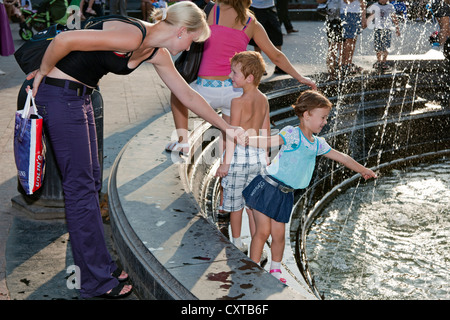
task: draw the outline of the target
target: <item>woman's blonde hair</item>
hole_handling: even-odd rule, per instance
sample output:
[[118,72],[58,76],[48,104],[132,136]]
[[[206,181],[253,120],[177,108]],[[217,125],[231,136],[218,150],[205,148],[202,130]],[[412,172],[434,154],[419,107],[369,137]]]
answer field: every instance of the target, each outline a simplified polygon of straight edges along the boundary
[[295,103],[292,106],[297,117],[303,117],[304,111],[310,111],[316,108],[332,108],[332,104],[327,97],[326,97],[321,93],[317,91],[309,90],[305,90],[307,91],[302,92]]
[[253,17],[254,18],[249,8],[251,6],[252,2],[251,0],[216,0],[215,2],[218,4],[223,4],[231,6],[236,11],[237,15],[236,22],[240,22],[243,25],[245,25],[249,16]]
[[189,1],[184,1],[173,4],[167,8],[158,9],[154,10],[151,16],[154,22],[162,21],[175,26],[186,27],[188,32],[194,32],[201,31],[200,35],[196,42],[202,42],[209,38],[210,34],[210,29],[206,20],[206,15],[204,11],[200,9],[197,5]]

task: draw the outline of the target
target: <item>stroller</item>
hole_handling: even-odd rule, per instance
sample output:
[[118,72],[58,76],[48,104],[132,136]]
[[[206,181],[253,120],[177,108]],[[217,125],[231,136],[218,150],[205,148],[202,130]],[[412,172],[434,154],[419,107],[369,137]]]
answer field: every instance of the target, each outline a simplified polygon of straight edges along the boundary
[[22,39],[26,41],[30,39],[33,35],[33,29],[39,32],[47,28],[53,24],[59,24],[66,25],[68,15],[67,11],[68,5],[67,0],[43,0],[39,5],[37,10],[30,10],[23,8],[20,9],[25,20],[20,24],[19,34]]

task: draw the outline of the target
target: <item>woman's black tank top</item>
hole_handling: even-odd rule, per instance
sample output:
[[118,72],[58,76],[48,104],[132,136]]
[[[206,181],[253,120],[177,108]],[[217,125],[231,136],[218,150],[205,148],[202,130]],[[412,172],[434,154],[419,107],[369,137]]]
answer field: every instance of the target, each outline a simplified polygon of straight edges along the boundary
[[[56,64],[56,67],[62,71],[80,82],[92,87],[96,87],[100,79],[105,75],[110,72],[121,75],[129,74],[138,67],[132,69],[128,68],[128,63],[131,56],[132,52],[123,55],[112,51],[72,51],[65,57]],[[140,29],[143,34],[143,41],[145,37],[145,27],[138,21],[134,19],[131,23]],[[102,30],[104,21],[87,28]],[[155,48],[149,57],[140,62],[138,66],[142,63],[152,58],[156,53],[159,48]]]

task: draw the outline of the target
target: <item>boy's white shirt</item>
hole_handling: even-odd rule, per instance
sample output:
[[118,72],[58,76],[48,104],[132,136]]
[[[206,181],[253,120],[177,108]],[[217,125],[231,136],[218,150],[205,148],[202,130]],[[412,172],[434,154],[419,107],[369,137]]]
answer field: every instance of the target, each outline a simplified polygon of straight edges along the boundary
[[377,2],[368,7],[367,11],[370,15],[367,19],[367,27],[370,29],[387,29],[394,30],[395,28],[394,24],[392,20],[392,16],[395,12],[395,8],[390,2],[385,5],[379,5]]

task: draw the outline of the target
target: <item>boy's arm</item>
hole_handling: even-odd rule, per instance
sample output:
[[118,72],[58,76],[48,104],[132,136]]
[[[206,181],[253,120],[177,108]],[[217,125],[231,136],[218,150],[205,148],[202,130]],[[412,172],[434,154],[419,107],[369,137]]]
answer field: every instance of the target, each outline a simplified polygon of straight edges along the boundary
[[391,17],[394,24],[396,28],[396,35],[399,36],[400,36],[399,24],[398,21],[397,16],[394,11],[394,13],[391,14]]
[[269,104],[267,99],[267,97],[265,101],[266,105],[266,112],[262,127],[262,128],[266,134],[266,136],[269,136],[271,131],[270,122],[270,111]]
[[[267,98],[266,99],[266,114],[263,123],[262,130],[262,134],[260,135],[268,137],[271,135],[270,118],[269,104]],[[269,163],[269,148],[266,148],[267,163]]]
[[376,174],[370,169],[363,166],[354,160],[354,159],[347,155],[333,149],[331,149],[328,153],[324,155],[326,157],[332,160],[339,162],[348,168],[356,172],[360,173],[365,180],[369,179],[370,178],[377,178]]

